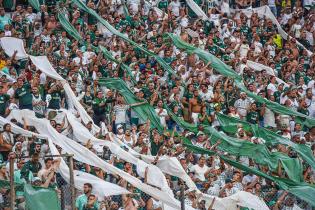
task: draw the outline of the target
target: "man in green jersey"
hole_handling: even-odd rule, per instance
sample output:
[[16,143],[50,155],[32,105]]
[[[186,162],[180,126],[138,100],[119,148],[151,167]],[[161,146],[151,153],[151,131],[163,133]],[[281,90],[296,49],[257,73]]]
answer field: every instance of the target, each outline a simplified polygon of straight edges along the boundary
[[32,103],[32,97],[31,86],[28,82],[24,82],[25,78],[23,77],[21,77],[17,79],[17,84],[18,88],[15,91],[15,98],[18,99],[19,107],[19,109],[28,109],[33,110]]
[[3,87],[4,86],[0,85],[0,114],[3,118],[5,115],[6,109],[8,106],[8,104],[10,97],[9,95],[4,93]]
[[109,103],[116,101],[114,100],[116,99],[105,99],[107,98],[103,97],[103,93],[100,91],[98,91],[97,96],[93,101],[92,103],[93,113],[94,111],[93,119],[94,123],[98,125],[100,124],[100,122],[105,120],[106,104]]
[[[86,204],[90,204],[90,200],[89,199],[92,194],[92,185],[89,183],[85,183],[83,187],[83,190],[84,194],[83,194],[78,197],[77,196],[75,207],[76,205],[76,210],[84,210],[84,209],[86,206]],[[93,202],[93,207],[94,205],[98,208],[95,209],[98,209],[99,205],[98,201],[94,201],[96,202]]]

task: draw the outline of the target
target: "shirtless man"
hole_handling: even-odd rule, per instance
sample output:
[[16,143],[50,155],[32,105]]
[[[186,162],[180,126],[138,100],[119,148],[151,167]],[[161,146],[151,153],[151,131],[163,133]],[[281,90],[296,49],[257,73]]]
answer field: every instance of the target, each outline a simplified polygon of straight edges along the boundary
[[197,89],[196,88],[193,92],[193,96],[189,101],[189,115],[191,118],[193,123],[196,124],[198,123],[198,115],[201,111],[202,103],[200,96],[199,98],[199,93]]

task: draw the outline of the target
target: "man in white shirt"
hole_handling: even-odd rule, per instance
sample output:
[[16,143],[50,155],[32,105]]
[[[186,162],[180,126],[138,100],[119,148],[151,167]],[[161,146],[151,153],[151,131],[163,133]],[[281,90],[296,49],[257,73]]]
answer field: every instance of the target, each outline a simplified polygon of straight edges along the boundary
[[157,105],[157,109],[156,107],[155,111],[159,117],[160,118],[160,122],[163,127],[166,127],[166,119],[165,119],[168,115],[167,110],[165,109],[163,109],[163,102],[164,101],[160,100]]
[[198,164],[195,165],[191,167],[190,172],[193,172],[194,174],[194,178],[196,182],[200,181],[202,182],[206,180],[205,178],[210,172],[210,168],[205,164],[206,162],[206,160],[204,156],[201,156],[198,161]]
[[251,102],[247,96],[245,92],[241,92],[240,99],[236,100],[236,101],[234,105],[234,106],[237,110],[237,111],[239,114],[241,119],[243,119],[247,116],[247,112],[250,106]]
[[275,76],[271,76],[270,81],[270,82],[267,87],[268,94],[269,96],[274,94],[275,91],[276,93],[277,89],[276,82],[276,78]]
[[178,0],[172,0],[174,1],[170,2],[169,7],[174,15],[174,16],[178,17],[179,15],[180,5],[180,1]]
[[213,98],[214,97],[213,92],[209,90],[206,84],[201,84],[200,88],[199,95],[203,101],[207,101],[210,102]]

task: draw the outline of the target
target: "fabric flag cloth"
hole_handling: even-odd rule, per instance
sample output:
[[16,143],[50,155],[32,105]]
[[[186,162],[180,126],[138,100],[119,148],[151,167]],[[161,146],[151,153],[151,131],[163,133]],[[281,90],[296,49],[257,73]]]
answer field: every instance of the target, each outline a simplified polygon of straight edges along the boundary
[[[140,102],[134,95],[131,91],[127,86],[125,82],[120,79],[117,79],[113,78],[111,79],[99,79],[99,84],[107,87],[108,88],[116,90],[123,96],[125,100],[128,104],[132,104]],[[133,109],[137,114],[142,121],[147,121],[147,119],[151,119],[150,120],[152,127],[157,128],[160,133],[162,133],[164,129],[160,123],[160,120],[157,115],[153,107],[146,103],[146,104],[139,106],[133,107]]]
[[120,64],[122,69],[130,76],[131,80],[134,83],[132,84],[136,84],[137,83],[130,67],[127,65],[114,58],[112,55],[105,47],[101,46],[100,45],[100,49],[104,56],[105,57],[109,60],[117,64]]
[[80,41],[82,41],[82,38],[80,34],[75,28],[67,19],[63,13],[60,12],[59,11],[57,15],[59,22],[62,26],[67,32],[70,36],[72,36],[75,40]]
[[26,208],[29,210],[34,210],[47,209],[48,206],[50,210],[61,210],[61,207],[56,191],[52,189],[45,188],[39,187],[35,187],[29,184],[25,184],[24,191],[24,195],[26,203]]
[[[260,7],[255,8],[241,9],[231,9],[231,11],[236,12],[241,12],[245,14],[245,15],[249,17],[252,13],[257,13],[259,17],[268,17],[272,22],[272,23],[276,25],[278,32],[281,36],[283,38],[288,41],[288,37],[292,38],[283,30],[280,24],[277,19],[272,12],[269,7],[270,6],[265,5]],[[297,45],[298,45],[307,51],[307,52],[309,56],[313,55],[313,53],[305,48],[300,42],[296,41]]]
[[[255,61],[248,60],[247,61],[246,65],[251,68],[255,70],[256,71],[261,71],[266,70],[266,72],[267,74],[272,76],[276,76],[273,69],[272,68],[259,63],[253,62]],[[284,84],[284,87],[289,87],[289,84],[285,83],[284,81],[277,77],[276,78],[276,80],[278,84]]]
[[[229,164],[248,173],[252,173],[265,178],[273,181],[278,184],[281,188],[290,192],[303,200],[310,203],[313,206],[315,206],[315,202],[311,195],[315,195],[315,188],[314,186],[304,182],[297,182],[292,180],[276,177],[270,176],[256,169],[251,168],[244,165],[240,163],[230,159],[223,155],[217,154],[213,151],[204,149],[193,145],[188,139],[184,140],[184,144],[186,148],[196,153],[212,155],[217,155],[223,160]],[[184,128],[196,133],[198,130],[196,126],[186,122],[182,120],[177,117],[166,107],[171,118],[179,125]],[[209,135],[211,139],[214,129],[208,127],[203,131]],[[226,136],[220,133],[218,139],[222,139],[222,136]],[[284,168],[288,171],[288,167],[290,167],[290,165]],[[251,158],[257,155],[256,154],[252,154]],[[286,164],[285,159],[281,164]],[[216,130],[213,134],[218,135]],[[295,170],[295,167],[293,170],[291,166],[291,171]],[[257,153],[260,150],[256,150]],[[292,173],[291,176],[295,176]],[[211,130],[211,132],[208,131]]]
[[171,67],[159,56],[145,48],[133,41],[128,38],[123,34],[117,30],[104,19],[95,12],[96,11],[86,6],[82,1],[78,0],[73,0],[73,3],[79,8],[84,11],[93,16],[110,31],[110,32],[119,37],[130,44],[137,49],[142,51],[142,52],[148,56],[154,57],[159,64],[170,74],[176,75],[175,74],[175,73]]
[[[99,164],[96,156],[84,147],[69,139],[56,132],[53,128],[48,129],[46,128],[51,127],[48,121],[44,119],[36,119],[34,115],[35,114],[28,110],[14,110],[12,114],[9,118],[13,117],[21,122],[22,117],[27,120],[28,124],[35,127],[40,133],[48,134],[49,144],[50,148],[53,148],[52,153],[54,154],[55,147],[51,145],[53,142],[60,146],[63,150],[63,151],[68,153],[72,152],[74,154],[74,158],[84,163],[88,162],[87,164],[95,165],[101,168],[110,172],[110,173],[114,170],[116,175],[117,174],[121,176],[128,181],[131,180],[123,175],[126,173],[118,169],[114,169],[112,169],[116,167],[107,168],[106,162],[102,161],[104,163]],[[237,210],[238,206],[241,202],[249,199],[253,199],[252,205],[247,206],[256,210],[267,209],[269,208],[259,208],[265,205],[258,197],[250,194],[250,193],[245,192],[241,195],[237,196],[239,198],[237,202],[234,198],[229,199],[229,197],[225,198],[222,202],[220,198],[216,198],[215,206],[214,209],[219,210]],[[165,204],[165,199],[168,199],[165,193],[160,191],[160,194],[157,194],[158,189],[152,187],[147,184],[147,188],[143,188],[143,186],[138,182],[131,182],[134,186],[147,193],[155,198],[164,202]],[[169,210],[174,209],[179,209],[180,205],[178,201],[173,199],[174,204],[170,205],[166,201],[167,205],[165,209]],[[202,198],[207,199],[214,198],[211,196],[203,194]],[[81,158],[83,158],[80,153],[85,154],[85,160]],[[186,206],[187,209],[194,209],[189,206]],[[110,188],[105,188],[105,190],[112,189]],[[75,172],[75,174],[75,179],[77,176]],[[90,163],[94,161],[94,164]],[[259,205],[256,205],[258,201]]]
[[[87,123],[93,120],[88,114],[76,97],[67,81],[62,78],[56,71],[51,64],[46,56],[30,56],[25,52],[23,41],[19,39],[11,37],[3,37],[0,39],[1,45],[7,55],[11,57],[15,51],[17,51],[16,58],[21,59],[29,57],[36,67],[51,78],[61,81],[63,85],[67,99],[67,103],[70,109],[78,111],[84,123]],[[93,130],[98,131],[101,129],[93,123]]]
[[[38,59],[37,57],[31,57],[32,60],[33,58],[34,63],[37,64],[37,67],[42,70],[49,75],[57,79],[61,79],[59,75],[57,75],[53,68],[49,63],[48,59],[44,57]],[[19,48],[19,52],[20,51],[24,52],[23,51],[24,48],[22,44],[21,44]],[[168,206],[169,208],[173,205],[174,205],[174,201],[172,201],[170,206]],[[67,87],[67,83],[65,83],[65,90]],[[175,201],[175,204],[176,202],[178,206],[179,205],[177,201]],[[42,59],[43,62],[42,63],[40,59]],[[72,91],[69,92],[73,94],[74,95]],[[76,97],[70,97],[71,98],[69,99],[74,98]],[[68,85],[69,89],[71,88]],[[161,199],[162,201],[164,200],[162,199]],[[157,192],[156,194],[158,194]]]
[[115,154],[118,158],[131,163],[137,166],[137,171],[140,176],[144,178],[144,172],[147,166],[148,168],[148,183],[151,185],[156,186],[166,191],[172,195],[172,192],[168,185],[167,181],[164,175],[159,168],[154,165],[150,165],[139,159],[135,157],[130,153],[126,151],[110,141],[104,140],[100,140],[96,138],[89,132],[87,128],[82,125],[68,110],[62,110],[66,113],[67,119],[72,128],[74,128],[73,131],[74,138],[84,145],[90,140],[92,144],[96,143],[96,145],[101,146],[105,146],[109,148],[113,154]]
[[113,174],[117,174],[128,182],[142,191],[163,202],[171,207],[176,208],[180,208],[180,202],[168,193],[146,184],[137,178],[129,174],[124,171],[119,169],[103,160],[95,154],[85,147],[59,133],[52,127],[47,119],[39,119],[35,117],[33,112],[28,110],[13,110],[8,117],[8,119],[15,118],[17,121],[22,122],[22,116],[26,120],[29,125],[35,127],[39,133],[45,134],[56,144],[62,148],[65,153],[74,154],[74,159],[92,166],[98,167],[107,172]]
[[[88,182],[93,185],[93,191],[100,199],[106,196],[125,194],[130,193],[126,189],[114,184],[105,181],[97,177],[87,173],[75,170],[74,171],[74,181],[76,189],[83,190],[83,185]],[[52,155],[60,155],[57,149],[50,139],[45,135],[34,133],[23,129],[12,123],[6,119],[0,116],[0,125],[3,126],[7,123],[11,123],[11,128],[13,133],[17,134],[21,134],[28,137],[36,136],[37,138],[44,139],[48,140],[50,150]],[[62,158],[59,168],[59,172],[64,179],[69,183],[70,179],[69,169],[68,166]]]
[[28,56],[24,48],[24,43],[22,39],[15,38],[11,37],[2,37],[0,40],[1,46],[5,53],[10,57],[12,57],[15,51],[17,51],[16,56],[17,59],[27,59],[28,57]]
[[[148,183],[152,185],[167,189],[167,183],[162,173],[158,169],[170,175],[178,177],[185,181],[186,184],[190,190],[198,190],[195,184],[184,170],[182,166],[179,162],[177,158],[173,157],[164,156],[159,158],[156,165],[157,166],[149,164],[155,160],[154,156],[143,155],[136,152],[132,148],[128,147],[127,152],[119,146],[128,146],[124,144],[122,145],[118,145],[111,141],[97,139],[74,117],[72,113],[66,110],[61,110],[66,113],[66,118],[73,129],[73,134],[76,140],[82,144],[86,144],[90,140],[95,149],[101,148],[103,152],[103,145],[110,149],[110,151],[118,157],[137,166],[137,170],[139,175],[143,177],[144,173],[143,169],[149,166]],[[149,176],[151,172],[156,176]],[[158,175],[161,178],[157,178]]]
[[35,9],[39,12],[40,12],[40,5],[39,0],[28,0],[29,4]]
[[253,99],[257,102],[264,104],[270,109],[275,112],[280,114],[284,114],[299,117],[305,121],[304,125],[310,127],[315,126],[315,119],[284,106],[278,104],[278,103],[270,101],[255,94],[248,90],[244,85],[242,81],[242,77],[239,75],[223,62],[210,53],[204,50],[195,47],[181,40],[180,37],[170,33],[167,33],[167,36],[171,39],[173,43],[176,47],[184,50],[190,54],[196,54],[202,60],[206,63],[211,62],[211,66],[217,71],[223,75],[235,79],[235,85],[242,91],[246,93],[249,97]]
[[315,206],[315,202],[313,198],[314,193],[315,194],[315,187],[306,183],[297,183],[287,179],[271,176],[264,173],[259,170],[244,165],[238,162],[231,159],[224,155],[217,154],[213,151],[202,148],[195,146],[187,139],[183,139],[185,147],[189,150],[197,154],[218,155],[225,162],[234,167],[244,171],[248,173],[251,173],[261,177],[265,178],[274,182],[281,188],[287,191],[288,191],[301,199],[309,203],[313,206]]
[[[302,182],[302,165],[298,158],[290,158],[285,154],[277,152],[270,153],[266,145],[260,144],[255,144],[248,141],[244,141],[234,138],[228,136],[224,134],[220,133],[212,127],[206,127],[205,132],[209,133],[212,141],[216,141],[223,140],[219,147],[226,152],[234,155],[251,157],[259,164],[268,165],[271,170],[274,171],[278,168],[279,160],[284,167],[287,174],[291,179],[297,182]],[[121,79],[107,79],[105,80],[100,80],[98,84],[107,86],[108,88],[112,88],[117,89],[121,93],[128,103],[135,103],[140,102],[133,94]],[[197,133],[198,129],[195,125],[190,124],[174,116],[167,106],[165,107],[171,116],[173,120],[183,128],[187,128],[193,132]],[[148,116],[152,123],[156,116],[150,112],[143,113],[145,109],[154,109],[148,105],[146,106],[141,106],[135,107],[140,110],[138,113],[139,116]],[[155,124],[159,124],[158,120]]]
[[188,5],[193,12],[200,18],[202,18],[202,20],[206,20],[210,19],[208,17],[205,13],[198,5],[199,4],[194,3],[196,2],[192,0],[186,0],[187,5]]
[[[234,143],[242,150],[238,151],[232,151],[238,149],[229,149],[230,146],[227,145],[224,149],[228,149],[236,154],[240,154],[249,155],[253,157],[257,156],[258,151],[259,152],[259,156],[261,160],[257,160],[260,162],[265,162],[270,165],[274,164],[274,158],[280,160],[282,164],[286,165],[285,169],[290,175],[295,181],[290,180],[286,179],[277,180],[275,177],[269,176],[256,170],[254,171],[257,175],[261,175],[266,178],[276,181],[283,189],[290,189],[290,191],[302,199],[307,200],[305,201],[310,201],[310,199],[307,195],[303,195],[303,189],[305,193],[306,192],[315,192],[315,188],[305,183],[300,181],[301,173],[300,166],[301,164],[295,160],[291,160],[285,155],[276,153],[274,156],[270,156],[270,153],[266,149],[264,145],[258,145],[250,144],[246,145],[249,150],[250,151],[246,151],[246,149],[242,149],[242,144],[239,142]],[[186,122],[182,120],[176,119],[176,116],[172,115],[172,114],[168,108],[168,112],[174,121],[178,123],[182,127],[196,133],[198,132],[198,128],[194,125]],[[221,139],[223,135],[228,143],[234,144],[233,142],[234,140],[212,129],[214,128],[210,128],[205,130],[205,132],[209,131],[208,132],[210,136],[215,133],[214,139]],[[252,171],[250,168],[238,163],[234,161],[233,166],[237,167],[248,172],[248,171]],[[124,98],[126,94],[130,94],[131,91],[126,88],[120,90]],[[214,155],[214,153],[209,152],[208,155]],[[296,182],[298,180],[300,182]],[[315,202],[311,203],[315,204]],[[291,169],[294,168],[294,170]]]
[[257,126],[259,125],[254,125],[236,118],[231,117],[218,113],[217,118],[220,124],[222,129],[227,133],[231,134],[235,134],[240,125],[244,130],[252,132],[256,137],[264,139],[267,146],[271,145],[275,145],[282,144],[290,147],[295,151],[297,152],[300,157],[304,160],[313,168],[315,168],[315,160],[311,150],[308,146],[300,144],[297,144],[284,137],[277,134],[267,129]]
[[[302,181],[302,174],[303,170],[301,162],[298,158],[289,158],[286,154],[278,152],[269,152],[267,146],[263,144],[255,144],[251,142],[242,140],[228,136],[225,133],[217,131],[217,130],[210,126],[204,126],[203,132],[209,134],[209,138],[211,139],[212,143],[216,143],[220,140],[219,148],[225,152],[239,157],[244,156],[251,158],[257,163],[261,165],[267,165],[271,171],[277,170],[279,162],[280,161],[290,179],[298,183]],[[194,132],[198,130],[197,126],[188,123],[174,115],[169,108],[165,106],[169,114],[176,123],[182,127]]]

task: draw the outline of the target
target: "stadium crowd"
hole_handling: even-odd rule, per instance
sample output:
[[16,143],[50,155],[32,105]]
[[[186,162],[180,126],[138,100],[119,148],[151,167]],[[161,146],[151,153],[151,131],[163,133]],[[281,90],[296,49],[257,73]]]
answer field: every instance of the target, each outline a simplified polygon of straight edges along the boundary
[[[315,58],[314,53],[315,21],[314,2],[309,0],[201,1],[195,1],[210,18],[206,20],[201,19],[189,8],[185,1],[173,0],[147,1],[127,0],[88,0],[82,1],[127,37],[162,58],[174,70],[175,74],[167,72],[153,56],[148,56],[125,40],[113,34],[94,17],[77,8],[71,1],[40,0],[40,11],[36,11],[26,0],[1,0],[0,5],[0,37],[15,37],[23,40],[27,53],[35,56],[46,55],[59,74],[65,79],[93,121],[83,125],[96,137],[108,141],[117,138],[126,145],[141,154],[159,157],[166,156],[177,157],[182,166],[201,192],[218,197],[226,197],[241,191],[246,191],[258,196],[273,210],[314,209],[311,204],[284,190],[269,180],[233,167],[215,155],[202,155],[189,151],[183,144],[183,138],[190,140],[193,145],[222,154],[228,155],[244,165],[281,178],[289,178],[282,165],[273,171],[264,165],[256,163],[254,157],[233,155],[221,150],[221,141],[213,142],[211,135],[203,130],[203,126],[210,126],[221,132],[225,131],[217,116],[222,114],[272,131],[296,144],[304,145],[310,149],[314,159],[315,151],[315,126],[309,126],[289,115],[277,113],[265,104],[256,101],[238,88],[232,78],[222,75],[211,66],[211,62],[206,63],[194,54],[190,54],[176,47],[164,33],[174,33],[184,41],[210,53],[220,59],[241,76],[247,89],[257,95],[315,119]],[[54,120],[68,105],[62,84],[41,72],[29,59],[18,59],[15,54],[10,57],[0,50],[0,115],[5,118],[15,109],[32,109],[38,118],[47,118],[59,133],[68,130],[66,116],[60,121]],[[14,133],[9,122],[3,126],[0,136],[1,165],[0,180],[9,180],[9,158],[15,158],[14,180],[53,189],[59,193],[64,187],[57,181],[62,179],[58,172],[60,159],[44,158],[51,153],[47,141]],[[162,202],[146,194],[119,177],[95,167],[76,161],[75,168],[124,187],[133,194],[101,198],[93,193],[93,186],[89,183],[84,184],[83,193],[76,198],[76,209],[81,210],[93,210],[138,209],[159,210],[163,208]],[[315,183],[315,170],[289,146],[279,144],[267,147],[270,152],[279,152],[302,162],[302,181],[311,184]],[[85,146],[107,162],[138,178],[135,166],[116,157],[105,146],[103,152],[97,152],[90,141]],[[128,104],[119,92],[106,88],[100,81],[105,78],[119,78],[123,80],[141,103]],[[257,13],[245,14],[234,9],[253,8],[268,5],[282,27],[291,36],[286,40],[281,37],[275,24],[266,16],[261,17]],[[146,102],[153,107],[164,129],[163,134],[152,128],[150,120],[143,121],[133,107],[142,107]],[[235,133],[225,133],[230,136],[256,144],[263,144],[264,140],[239,125]],[[56,16],[62,12],[80,34],[84,42],[77,41],[62,26]],[[195,191],[189,191],[186,186],[185,203],[197,209],[208,209]],[[176,198],[180,198],[180,191],[183,181],[176,177],[164,174]],[[0,188],[0,209],[9,209],[9,189]],[[198,127],[198,132],[191,132],[176,122],[170,112],[179,119]],[[12,118],[10,122],[32,132],[37,132],[24,118],[22,123]],[[268,74],[267,69],[256,71],[247,61],[259,63],[273,70],[275,74]],[[25,209],[23,192],[16,192],[16,208]],[[97,49],[103,45],[118,62],[114,62]],[[102,128],[99,133],[92,129],[94,123]],[[131,70],[131,75],[122,66],[127,65]]]

